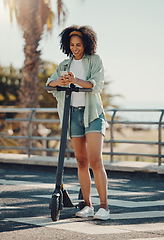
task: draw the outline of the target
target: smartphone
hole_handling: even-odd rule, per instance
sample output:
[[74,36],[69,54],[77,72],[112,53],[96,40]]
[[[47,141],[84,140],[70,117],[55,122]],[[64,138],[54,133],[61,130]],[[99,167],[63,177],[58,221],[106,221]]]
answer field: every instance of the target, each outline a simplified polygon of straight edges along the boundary
[[60,75],[63,76],[68,75],[68,71],[60,71]]

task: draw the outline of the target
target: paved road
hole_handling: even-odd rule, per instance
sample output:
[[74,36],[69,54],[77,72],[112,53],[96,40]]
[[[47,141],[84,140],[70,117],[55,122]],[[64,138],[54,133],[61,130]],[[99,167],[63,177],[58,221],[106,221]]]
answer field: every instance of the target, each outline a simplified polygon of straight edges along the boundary
[[[160,240],[164,239],[164,178],[150,177],[142,175],[129,176],[125,174],[119,175],[120,174],[108,176],[108,201],[111,212],[111,219],[107,221],[100,221],[89,218],[85,219],[75,218],[76,208],[62,209],[59,222],[52,222],[50,216],[49,204],[52,192],[54,188],[55,174],[54,170],[46,170],[34,169],[36,170],[22,168],[16,169],[9,166],[6,168],[1,166],[0,173],[0,195],[1,199],[0,206],[1,215],[0,232],[0,240],[7,240],[14,239],[18,240],[35,239],[39,240],[58,239],[65,239],[69,240],[80,239],[110,239],[114,240],[120,239],[143,240],[141,239],[152,240]],[[66,172],[64,176],[65,187],[68,191],[73,201],[76,201],[79,189],[79,185],[76,173],[68,173]],[[92,189],[92,201],[96,211],[99,206],[99,199],[93,180]]]

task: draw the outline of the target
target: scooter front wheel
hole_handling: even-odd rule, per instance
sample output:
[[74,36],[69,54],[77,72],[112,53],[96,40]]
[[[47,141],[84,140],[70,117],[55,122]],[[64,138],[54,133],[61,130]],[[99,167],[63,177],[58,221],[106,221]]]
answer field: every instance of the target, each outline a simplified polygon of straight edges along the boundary
[[59,220],[60,212],[60,196],[52,196],[51,209],[51,219],[54,221],[58,221]]

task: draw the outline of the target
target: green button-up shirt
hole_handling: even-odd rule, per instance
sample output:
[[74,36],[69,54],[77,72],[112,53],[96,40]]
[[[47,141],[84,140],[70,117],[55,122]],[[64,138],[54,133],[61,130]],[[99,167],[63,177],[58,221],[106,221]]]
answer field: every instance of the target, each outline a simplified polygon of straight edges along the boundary
[[[82,59],[83,66],[86,78],[86,81],[90,81],[93,85],[92,90],[92,92],[86,92],[85,95],[85,104],[84,119],[84,123],[85,127],[88,127],[89,123],[95,119],[98,118],[101,113],[104,112],[100,94],[104,84],[104,70],[101,58],[96,54],[92,55],[84,55]],[[55,73],[47,80],[46,85],[47,85],[53,80],[57,80],[60,76],[60,71],[69,71],[72,59],[72,57],[63,61],[62,61],[56,69]],[[63,116],[65,94],[65,92],[54,90],[56,91],[50,91],[57,100],[58,104],[58,111],[61,122],[62,122]]]

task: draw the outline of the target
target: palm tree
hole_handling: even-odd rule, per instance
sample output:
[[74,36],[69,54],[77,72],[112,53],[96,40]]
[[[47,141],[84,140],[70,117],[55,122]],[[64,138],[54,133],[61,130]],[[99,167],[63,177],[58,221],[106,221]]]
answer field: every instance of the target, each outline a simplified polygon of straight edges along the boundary
[[[19,94],[19,106],[25,108],[38,107],[39,91],[38,73],[39,69],[40,61],[40,52],[38,49],[39,43],[41,39],[44,30],[44,26],[47,25],[47,31],[50,31],[52,27],[52,22],[55,16],[51,9],[50,0],[4,0],[4,4],[9,6],[10,14],[10,18],[12,22],[12,15],[14,11],[15,13],[16,19],[23,32],[23,37],[25,41],[24,50],[25,57],[24,66],[22,70],[22,76]],[[58,24],[60,24],[61,18],[62,16],[65,21],[66,12],[65,7],[62,0],[57,0],[57,8]]]
[[[19,106],[25,108],[31,108],[38,107],[39,99],[39,91],[40,93],[39,85],[40,87],[38,75],[40,62],[40,56],[41,52],[38,49],[39,43],[41,39],[45,26],[47,26],[47,31],[50,31],[52,28],[52,23],[55,16],[51,8],[51,0],[4,0],[4,5],[9,7],[10,15],[11,22],[12,20],[13,13],[15,13],[16,19],[19,26],[20,26],[23,33],[23,37],[25,41],[24,50],[25,57],[24,66],[22,70],[22,76],[19,93]],[[57,13],[58,23],[59,25],[61,20],[65,21],[66,13],[66,9],[64,5],[62,0],[56,0],[57,8]],[[27,125],[25,121],[20,127],[20,132],[22,136],[27,136]],[[29,117],[27,113],[24,117]]]

